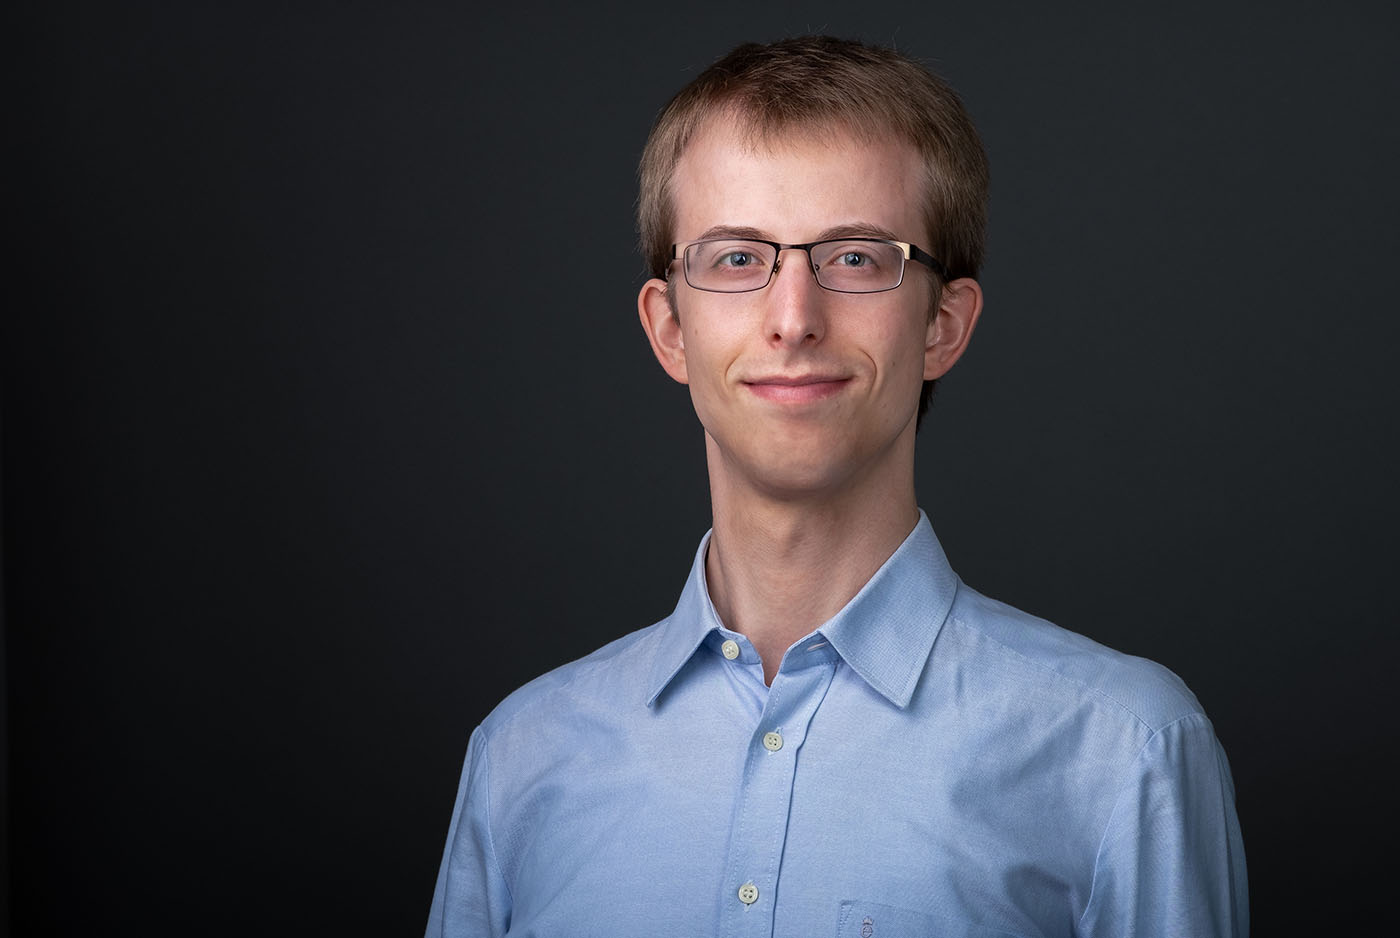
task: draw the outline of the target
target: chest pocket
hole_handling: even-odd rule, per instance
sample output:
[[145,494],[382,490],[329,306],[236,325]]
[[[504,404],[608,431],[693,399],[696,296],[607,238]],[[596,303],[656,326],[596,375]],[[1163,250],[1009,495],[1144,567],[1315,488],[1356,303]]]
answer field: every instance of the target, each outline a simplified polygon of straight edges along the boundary
[[841,905],[836,938],[1019,938],[1015,933],[998,930],[950,918],[882,904],[857,900],[843,900]]

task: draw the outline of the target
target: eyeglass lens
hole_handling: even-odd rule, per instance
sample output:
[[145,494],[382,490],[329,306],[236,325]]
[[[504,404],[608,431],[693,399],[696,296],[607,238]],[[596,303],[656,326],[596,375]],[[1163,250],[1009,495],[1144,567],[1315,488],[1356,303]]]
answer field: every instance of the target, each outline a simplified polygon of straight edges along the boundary
[[[818,284],[828,289],[854,293],[877,292],[894,288],[901,283],[905,255],[900,247],[883,241],[850,239],[819,242],[809,249]],[[693,243],[684,250],[686,279],[694,288],[718,292],[743,292],[764,288],[769,281],[777,256],[775,246],[762,242],[739,240],[712,240]]]

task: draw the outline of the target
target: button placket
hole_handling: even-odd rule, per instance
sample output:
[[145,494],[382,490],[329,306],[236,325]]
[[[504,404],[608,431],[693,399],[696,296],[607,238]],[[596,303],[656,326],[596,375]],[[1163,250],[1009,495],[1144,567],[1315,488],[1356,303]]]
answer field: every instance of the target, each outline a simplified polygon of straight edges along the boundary
[[826,692],[836,667],[833,660],[805,667],[779,671],[772,684],[746,754],[730,837],[727,865],[727,895],[721,910],[720,932],[729,936],[772,936],[775,908],[772,899],[776,893],[785,841],[798,753],[807,727]]

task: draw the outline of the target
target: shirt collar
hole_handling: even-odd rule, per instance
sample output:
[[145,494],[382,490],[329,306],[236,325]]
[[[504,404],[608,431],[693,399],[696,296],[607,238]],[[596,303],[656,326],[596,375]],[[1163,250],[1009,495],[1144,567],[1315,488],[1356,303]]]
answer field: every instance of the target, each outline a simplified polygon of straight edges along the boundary
[[[908,705],[939,630],[952,605],[959,584],[925,514],[921,509],[915,529],[846,606],[818,629],[844,661],[873,689],[901,709]],[[650,707],[687,663],[710,632],[722,627],[709,595],[705,577],[705,556],[712,531],[701,539],[688,579],[673,614],[662,623],[659,646],[649,681],[647,703]]]

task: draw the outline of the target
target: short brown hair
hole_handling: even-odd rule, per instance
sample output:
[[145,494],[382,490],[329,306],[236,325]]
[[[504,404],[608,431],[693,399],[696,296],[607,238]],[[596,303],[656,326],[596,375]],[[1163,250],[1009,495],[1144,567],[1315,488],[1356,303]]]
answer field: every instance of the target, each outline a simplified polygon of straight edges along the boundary
[[[641,159],[638,221],[641,249],[652,277],[664,277],[670,261],[675,215],[669,184],[684,150],[696,132],[717,113],[730,110],[744,120],[757,140],[772,139],[787,133],[839,128],[864,139],[901,138],[914,146],[926,163],[925,216],[928,234],[926,249],[945,265],[951,278],[976,277],[983,261],[989,176],[986,154],[973,123],[953,89],[921,65],[893,50],[825,36],[811,36],[740,46],[702,72],[670,101],[654,123]],[[918,418],[926,412],[935,382],[924,381]]]

